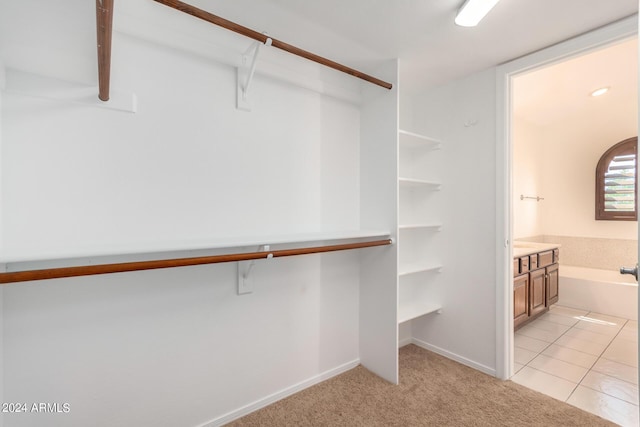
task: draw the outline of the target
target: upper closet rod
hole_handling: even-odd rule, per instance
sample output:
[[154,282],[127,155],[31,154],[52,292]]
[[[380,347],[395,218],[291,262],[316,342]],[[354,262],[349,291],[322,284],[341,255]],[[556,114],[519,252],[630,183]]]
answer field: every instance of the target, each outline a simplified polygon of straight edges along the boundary
[[263,43],[267,41],[268,37],[272,39],[272,46],[321,64],[334,69],[351,75],[388,89],[392,89],[392,84],[328,59],[296,47],[253,30],[205,11],[193,6],[177,0],[153,0],[211,23],[235,32]]
[[387,245],[393,244],[391,239],[364,242],[281,250],[257,252],[216,255],[199,257],[144,261],[135,262],[56,268],[0,273],[0,284],[48,279],[94,275],[155,269],[190,266],[208,264],[271,258],[276,257],[311,254]]
[[98,63],[99,99],[103,101],[108,101],[110,96],[109,94],[110,88],[110,72],[113,19],[113,0],[96,0],[97,44]]

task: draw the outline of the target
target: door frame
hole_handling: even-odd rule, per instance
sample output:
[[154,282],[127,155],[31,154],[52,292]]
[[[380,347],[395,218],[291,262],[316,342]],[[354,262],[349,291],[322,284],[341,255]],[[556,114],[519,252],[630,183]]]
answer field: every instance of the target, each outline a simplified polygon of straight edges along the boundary
[[496,285],[496,377],[507,380],[512,376],[514,355],[513,346],[513,280],[513,264],[511,260],[513,256],[512,237],[513,232],[512,189],[512,81],[518,75],[575,57],[597,49],[635,37],[638,33],[638,14],[629,17],[592,31],[499,66],[496,71]]

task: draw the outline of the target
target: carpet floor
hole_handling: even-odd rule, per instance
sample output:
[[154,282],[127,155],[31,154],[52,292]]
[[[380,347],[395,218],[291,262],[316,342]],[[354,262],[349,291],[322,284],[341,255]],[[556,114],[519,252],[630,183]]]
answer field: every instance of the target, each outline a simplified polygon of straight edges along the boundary
[[389,383],[360,366],[257,411],[229,424],[236,427],[249,426],[499,426],[616,426],[610,422],[565,403],[509,381],[502,381],[414,345],[408,345],[399,350],[400,371],[400,384],[396,386]]

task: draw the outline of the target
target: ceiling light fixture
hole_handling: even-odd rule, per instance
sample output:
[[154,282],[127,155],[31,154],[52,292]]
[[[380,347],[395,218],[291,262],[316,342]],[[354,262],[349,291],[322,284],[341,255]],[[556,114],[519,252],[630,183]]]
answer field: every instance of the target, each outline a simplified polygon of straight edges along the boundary
[[608,87],[603,87],[601,88],[600,88],[591,92],[590,96],[595,97],[603,95],[608,92],[610,88]]
[[473,27],[477,25],[497,3],[500,0],[467,0],[460,9],[455,19],[455,24],[465,27]]

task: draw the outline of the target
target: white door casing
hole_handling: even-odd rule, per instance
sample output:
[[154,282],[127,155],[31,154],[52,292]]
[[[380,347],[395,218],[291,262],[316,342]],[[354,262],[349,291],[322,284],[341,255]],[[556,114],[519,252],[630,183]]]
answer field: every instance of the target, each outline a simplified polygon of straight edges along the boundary
[[635,15],[617,22],[499,66],[496,72],[496,241],[496,376],[502,379],[509,379],[513,372],[513,289],[512,236],[513,232],[512,209],[512,87],[513,79],[519,74],[541,68],[638,35],[638,16]]

